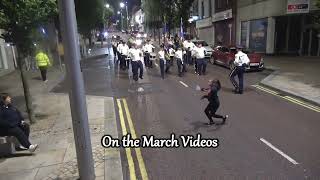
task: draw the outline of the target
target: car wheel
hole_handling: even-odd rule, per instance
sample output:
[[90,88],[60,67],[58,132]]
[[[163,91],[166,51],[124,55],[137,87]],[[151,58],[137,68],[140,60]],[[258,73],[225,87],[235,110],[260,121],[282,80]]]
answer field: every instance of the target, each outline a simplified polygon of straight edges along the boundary
[[213,66],[215,63],[215,58],[213,57],[212,56],[209,60],[209,61]]

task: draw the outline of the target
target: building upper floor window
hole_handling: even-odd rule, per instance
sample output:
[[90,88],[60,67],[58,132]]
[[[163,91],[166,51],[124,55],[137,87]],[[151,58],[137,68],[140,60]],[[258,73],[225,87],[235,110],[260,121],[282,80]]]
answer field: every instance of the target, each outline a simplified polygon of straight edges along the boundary
[[204,18],[204,2],[202,0],[201,5],[201,18]]

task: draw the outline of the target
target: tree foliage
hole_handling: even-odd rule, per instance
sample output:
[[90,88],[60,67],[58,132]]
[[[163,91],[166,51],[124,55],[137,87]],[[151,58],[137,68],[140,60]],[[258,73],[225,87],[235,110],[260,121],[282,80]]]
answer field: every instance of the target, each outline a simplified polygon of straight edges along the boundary
[[183,20],[184,27],[187,25],[189,17],[190,12],[190,8],[193,2],[193,0],[145,0],[143,4],[143,8],[145,13],[146,25],[151,28],[157,28],[162,27],[164,23],[170,27],[168,28],[175,27],[179,27],[180,25],[181,17]]
[[107,8],[105,8],[104,0],[75,0],[76,12],[78,27],[80,34],[88,38],[91,36],[91,31],[95,29],[102,29],[104,24],[106,23],[106,19],[107,19],[112,15],[113,11]]
[[5,32],[1,36],[6,42],[15,44],[19,51],[20,55],[25,56],[32,51],[33,46],[32,31],[42,25],[46,23],[51,19],[57,14],[57,4],[56,0],[1,0],[0,3],[0,26]]

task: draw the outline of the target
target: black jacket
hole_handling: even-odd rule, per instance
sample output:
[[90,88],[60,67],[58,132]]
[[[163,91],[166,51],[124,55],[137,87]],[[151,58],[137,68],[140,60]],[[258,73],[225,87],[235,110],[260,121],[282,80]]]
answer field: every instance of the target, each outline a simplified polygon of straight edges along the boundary
[[19,125],[20,125],[23,120],[23,118],[21,114],[18,109],[17,109],[11,105],[8,106],[2,105],[0,107],[0,128],[10,128],[15,127]]

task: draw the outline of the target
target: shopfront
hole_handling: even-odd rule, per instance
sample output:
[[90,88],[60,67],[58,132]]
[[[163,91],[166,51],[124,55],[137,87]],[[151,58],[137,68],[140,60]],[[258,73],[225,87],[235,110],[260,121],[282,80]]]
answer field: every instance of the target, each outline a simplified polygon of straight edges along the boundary
[[212,22],[214,23],[215,35],[215,41],[216,45],[226,45],[224,46],[234,45],[235,39],[235,32],[234,34],[235,28],[235,24],[232,13],[232,9],[230,9],[228,10],[216,13],[213,15]]
[[204,40],[209,44],[212,44],[212,46],[215,42],[214,36],[215,32],[214,27],[212,23],[212,19],[210,18],[211,17],[196,21],[196,26],[198,33],[198,35],[199,39]]

